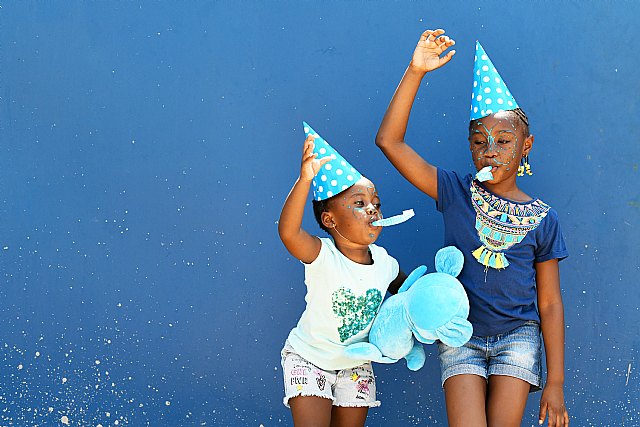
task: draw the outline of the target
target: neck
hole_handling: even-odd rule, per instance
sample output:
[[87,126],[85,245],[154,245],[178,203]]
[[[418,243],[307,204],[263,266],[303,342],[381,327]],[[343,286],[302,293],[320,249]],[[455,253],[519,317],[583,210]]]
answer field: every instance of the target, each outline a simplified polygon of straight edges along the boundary
[[360,264],[369,265],[373,264],[373,260],[368,245],[362,245],[354,242],[345,237],[334,227],[333,229],[340,238],[337,238],[333,235],[335,246],[342,254],[352,261]]
[[506,180],[497,183],[493,183],[484,182],[483,185],[490,191],[494,194],[500,197],[518,202],[525,202],[530,200],[530,197],[520,190],[516,182],[515,175]]

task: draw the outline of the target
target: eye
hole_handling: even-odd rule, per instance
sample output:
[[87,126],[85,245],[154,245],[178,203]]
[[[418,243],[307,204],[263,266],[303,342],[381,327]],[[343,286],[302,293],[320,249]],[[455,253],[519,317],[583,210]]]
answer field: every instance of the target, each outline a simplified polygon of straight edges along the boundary
[[511,142],[510,140],[506,139],[500,139],[496,142],[498,142],[498,144],[507,144]]
[[375,203],[374,206],[378,211],[381,208],[382,204],[378,202],[379,203]]
[[486,143],[487,142],[483,139],[478,138],[474,138],[472,141],[473,144],[476,145],[481,145]]
[[364,202],[361,200],[357,200],[353,203],[357,206],[364,206]]

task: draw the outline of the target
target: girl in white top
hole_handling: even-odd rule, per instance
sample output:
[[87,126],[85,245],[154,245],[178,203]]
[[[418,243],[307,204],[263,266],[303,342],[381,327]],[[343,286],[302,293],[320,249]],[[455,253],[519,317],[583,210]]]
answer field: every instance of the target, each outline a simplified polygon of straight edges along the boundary
[[[300,175],[284,203],[278,226],[280,238],[290,253],[305,265],[306,308],[297,325],[290,333],[282,352],[282,361],[285,386],[285,405],[291,408],[294,425],[351,426],[364,426],[369,407],[379,406],[375,396],[375,379],[370,361],[354,361],[343,356],[346,345],[367,340],[370,327],[387,290],[395,294],[406,276],[400,271],[397,261],[387,254],[386,250],[374,244],[382,229],[371,224],[381,218],[380,199],[373,183],[362,176],[310,128],[306,128],[308,136],[304,144]],[[330,234],[333,239],[314,237],[301,228],[306,201],[312,184],[314,189],[313,207],[315,216],[321,228]],[[325,188],[337,187],[335,194]],[[318,159],[318,153],[331,154]]]

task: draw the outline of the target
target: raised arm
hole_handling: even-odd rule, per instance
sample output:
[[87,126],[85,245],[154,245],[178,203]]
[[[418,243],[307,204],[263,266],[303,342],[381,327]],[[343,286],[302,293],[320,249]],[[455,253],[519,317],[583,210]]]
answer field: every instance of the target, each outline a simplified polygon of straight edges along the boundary
[[376,137],[376,144],[399,172],[416,187],[437,201],[437,169],[418,154],[404,141],[407,125],[413,103],[423,77],[429,72],[438,68],[449,62],[455,53],[455,49],[442,56],[445,50],[454,45],[455,41],[444,35],[443,29],[425,31],[421,36],[413,55],[412,60],[392,98],[381,124]]
[[564,394],[563,390],[564,380],[564,312],[560,289],[558,259],[554,259],[535,264],[539,311],[547,365],[547,380],[541,397],[539,419],[541,425],[548,413],[548,426],[553,427],[566,427],[569,423],[568,413],[564,404]]
[[292,255],[305,263],[312,263],[317,257],[321,247],[321,241],[316,237],[311,235],[301,228],[303,216],[311,182],[322,166],[329,161],[330,157],[317,159],[317,154],[313,154],[314,144],[314,137],[310,134],[305,141],[304,145],[300,175],[286,199],[282,209],[278,225],[279,236],[287,249]]

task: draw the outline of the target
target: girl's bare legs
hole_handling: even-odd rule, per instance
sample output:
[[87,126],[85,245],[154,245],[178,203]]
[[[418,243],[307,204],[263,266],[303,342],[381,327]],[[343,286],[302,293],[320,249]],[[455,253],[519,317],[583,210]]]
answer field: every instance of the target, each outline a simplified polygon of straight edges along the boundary
[[513,377],[498,375],[490,375],[488,383],[487,402],[486,407],[488,426],[503,427],[519,427],[521,424],[530,388],[530,384],[523,380]]
[[299,396],[289,400],[295,427],[364,427],[368,411],[368,407],[334,407],[330,399],[312,396]]
[[298,396],[289,400],[289,404],[292,412],[293,422],[295,427],[329,427],[331,422],[332,412],[332,400],[325,398],[313,396]]
[[445,396],[448,421],[450,427],[487,427],[486,404],[487,383],[484,377],[471,374],[465,374],[461,375],[456,375],[447,379],[444,384]]
[[333,407],[330,427],[364,427],[368,411],[368,407]]

